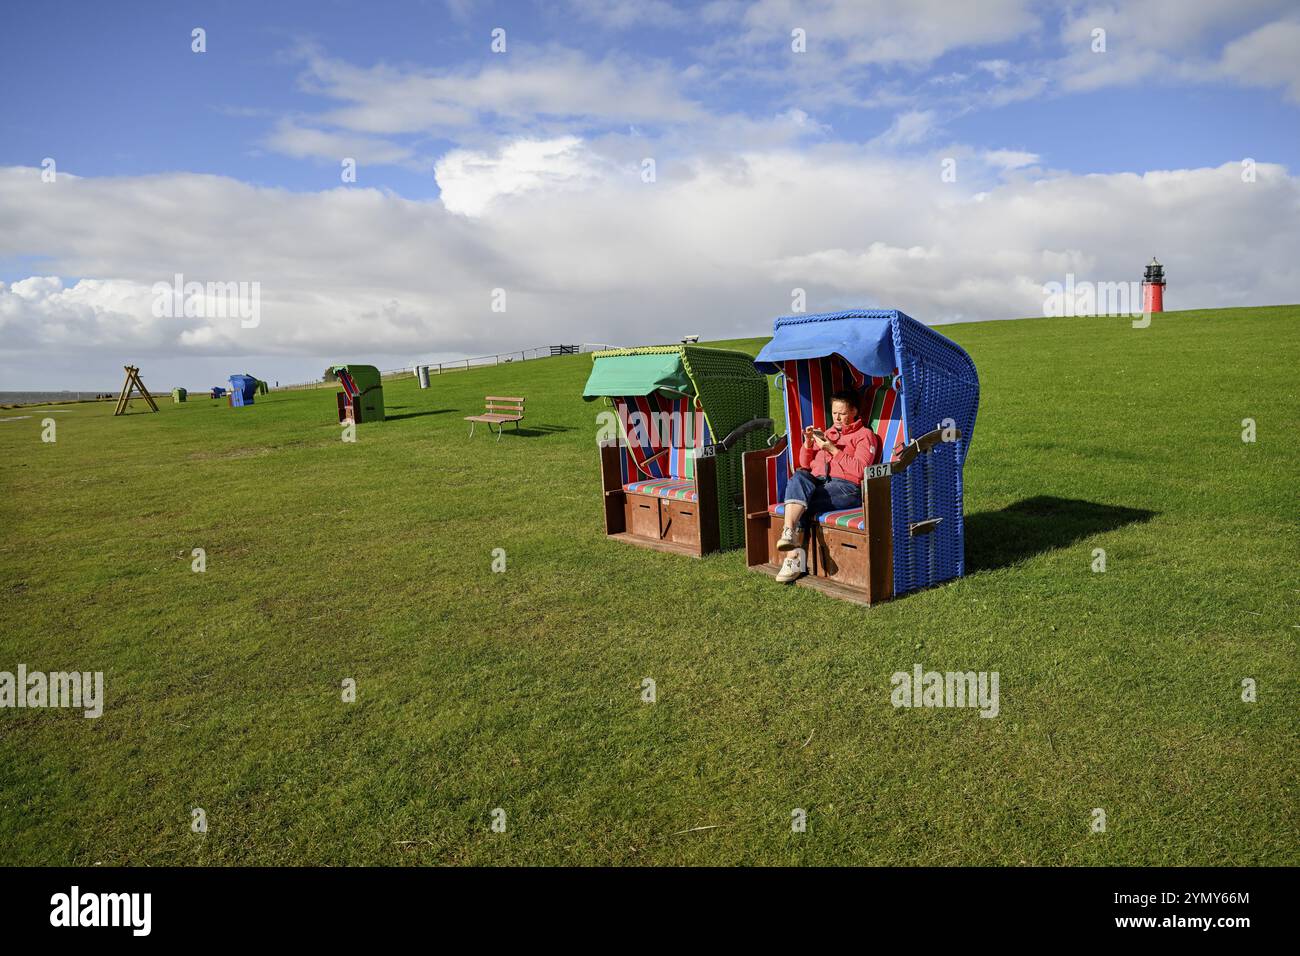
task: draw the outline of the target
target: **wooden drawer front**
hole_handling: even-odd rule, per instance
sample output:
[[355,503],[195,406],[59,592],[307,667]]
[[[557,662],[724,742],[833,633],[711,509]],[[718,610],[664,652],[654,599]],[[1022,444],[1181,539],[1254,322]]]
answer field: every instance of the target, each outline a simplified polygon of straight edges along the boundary
[[683,545],[698,546],[700,542],[700,528],[697,502],[665,500],[661,504],[661,510],[664,526],[664,539]]
[[862,534],[827,528],[823,526],[818,528],[818,544],[816,550],[816,575],[848,586],[866,587],[869,577],[869,558],[867,537]]
[[659,504],[661,499],[656,497],[628,494],[626,498],[626,526],[629,533],[655,540],[660,539],[660,523]]

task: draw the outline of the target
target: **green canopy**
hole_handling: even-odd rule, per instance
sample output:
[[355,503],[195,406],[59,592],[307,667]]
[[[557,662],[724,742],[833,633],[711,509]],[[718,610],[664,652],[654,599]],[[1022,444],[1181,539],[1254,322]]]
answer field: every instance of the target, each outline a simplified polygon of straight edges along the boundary
[[695,395],[695,388],[683,364],[681,350],[674,348],[660,351],[631,354],[597,355],[594,360],[592,370],[583,392],[583,398],[644,396],[661,389],[691,395]]

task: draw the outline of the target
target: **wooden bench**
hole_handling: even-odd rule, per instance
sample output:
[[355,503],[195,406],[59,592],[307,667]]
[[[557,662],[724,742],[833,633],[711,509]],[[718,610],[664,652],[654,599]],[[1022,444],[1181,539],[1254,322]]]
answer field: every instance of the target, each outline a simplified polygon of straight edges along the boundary
[[473,436],[476,423],[487,423],[490,432],[494,423],[497,427],[497,439],[499,443],[505,423],[514,422],[516,432],[518,432],[519,422],[524,418],[524,397],[516,397],[486,396],[485,401],[485,412],[478,415],[466,416],[464,420],[471,422],[469,437]]

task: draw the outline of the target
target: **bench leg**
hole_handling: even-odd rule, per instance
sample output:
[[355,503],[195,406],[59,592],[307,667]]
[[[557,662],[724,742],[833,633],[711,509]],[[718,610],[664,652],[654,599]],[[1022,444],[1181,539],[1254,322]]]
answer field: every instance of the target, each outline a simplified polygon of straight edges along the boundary
[[[503,433],[503,426],[498,422],[497,431],[497,436],[496,441],[498,444],[500,440]],[[489,429],[491,426],[489,423]]]
[[471,421],[471,424],[468,438],[472,438],[473,436],[475,426],[475,422]]

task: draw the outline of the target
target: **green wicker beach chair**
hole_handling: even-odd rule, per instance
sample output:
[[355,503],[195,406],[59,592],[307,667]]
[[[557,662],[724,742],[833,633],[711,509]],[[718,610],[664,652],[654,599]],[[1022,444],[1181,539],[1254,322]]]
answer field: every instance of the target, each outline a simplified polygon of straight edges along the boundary
[[375,366],[351,364],[334,366],[330,370],[336,377],[343,390],[335,394],[339,424],[385,421],[385,413],[382,380],[379,370]]
[[603,397],[613,411],[608,424],[615,435],[599,442],[606,534],[613,538],[661,550],[698,556],[744,544],[741,453],[766,446],[772,432],[766,380],[746,353],[687,345],[608,350],[593,353],[593,368],[583,394],[585,401]]

